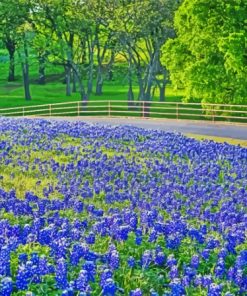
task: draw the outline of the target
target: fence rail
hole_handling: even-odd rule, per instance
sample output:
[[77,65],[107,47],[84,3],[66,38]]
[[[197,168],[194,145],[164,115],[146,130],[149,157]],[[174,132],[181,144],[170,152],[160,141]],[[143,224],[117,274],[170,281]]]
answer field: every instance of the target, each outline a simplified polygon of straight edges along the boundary
[[170,102],[146,101],[130,101],[119,100],[115,101],[111,100],[99,100],[95,101],[90,101],[86,102],[78,101],[39,105],[5,108],[0,109],[0,116],[12,116],[16,117],[25,116],[42,116],[46,117],[59,116],[95,116],[122,117],[157,118],[183,119],[202,120],[217,122],[222,121],[235,122],[247,124],[247,105],[208,104],[194,103]]

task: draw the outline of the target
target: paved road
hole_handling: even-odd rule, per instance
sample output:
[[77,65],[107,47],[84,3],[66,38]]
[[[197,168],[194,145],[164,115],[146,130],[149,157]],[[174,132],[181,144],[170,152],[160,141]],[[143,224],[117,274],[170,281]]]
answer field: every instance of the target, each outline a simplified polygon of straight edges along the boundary
[[58,118],[71,121],[80,120],[90,123],[94,123],[116,125],[131,125],[143,128],[152,129],[160,129],[165,131],[176,132],[180,132],[184,134],[188,133],[212,136],[223,137],[227,137],[237,139],[247,140],[247,125],[242,125],[222,124],[216,123],[200,122],[181,120],[180,121],[174,120],[135,119],[131,118],[95,118],[77,117],[71,118],[65,117],[67,118]]

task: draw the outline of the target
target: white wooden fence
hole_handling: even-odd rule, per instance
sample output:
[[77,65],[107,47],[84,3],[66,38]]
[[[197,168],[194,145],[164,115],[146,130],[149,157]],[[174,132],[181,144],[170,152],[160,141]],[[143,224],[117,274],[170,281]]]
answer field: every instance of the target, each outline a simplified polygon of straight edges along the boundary
[[84,102],[78,101],[39,105],[32,105],[20,107],[6,108],[0,109],[0,116],[8,116],[15,117],[26,116],[24,117],[36,116],[53,117],[58,116],[62,117],[71,116],[118,117],[161,118],[182,119],[205,120],[209,120],[214,122],[223,121],[238,122],[247,124],[247,105],[206,104],[202,106],[202,103],[163,102],[155,101],[135,101],[129,102],[127,101],[99,100]]

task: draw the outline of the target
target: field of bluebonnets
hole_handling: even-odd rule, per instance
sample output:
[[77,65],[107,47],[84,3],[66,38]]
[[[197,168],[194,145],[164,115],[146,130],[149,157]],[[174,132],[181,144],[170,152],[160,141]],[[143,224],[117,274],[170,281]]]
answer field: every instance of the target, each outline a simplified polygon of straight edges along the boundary
[[73,122],[1,118],[0,124],[0,295],[129,295],[133,296],[146,295],[211,295],[247,295],[247,149],[227,144],[221,144],[210,141],[201,142],[176,134],[159,131],[150,131],[132,127],[115,127],[91,125],[80,122]]

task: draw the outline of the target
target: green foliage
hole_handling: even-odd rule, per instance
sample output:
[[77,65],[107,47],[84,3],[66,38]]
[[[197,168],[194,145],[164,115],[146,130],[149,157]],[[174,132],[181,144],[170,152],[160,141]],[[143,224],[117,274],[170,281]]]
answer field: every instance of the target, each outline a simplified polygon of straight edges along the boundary
[[176,39],[168,41],[164,48],[164,59],[171,74],[172,81],[176,87],[184,87],[186,92],[186,100],[192,100],[198,97],[202,98],[203,102],[218,103],[228,103],[241,104],[246,102],[247,88],[247,49],[246,45],[247,37],[247,2],[239,0],[229,1],[231,2],[220,0],[212,1],[200,0],[185,0],[176,13],[175,20],[175,27],[177,35]]
[[[1,0],[0,5],[0,47],[6,47],[8,55],[1,53],[0,60],[2,64],[9,60],[9,70],[6,66],[3,73],[9,71],[8,81],[18,80],[14,69],[22,65],[25,89],[29,86],[29,71],[35,63],[36,71],[34,80],[38,80],[41,85],[47,82],[46,76],[52,67],[60,67],[60,75],[58,79],[66,81],[66,96],[72,96],[71,83],[73,79],[73,91],[79,99],[86,100],[93,95],[93,85],[97,96],[103,94],[102,89],[104,82],[104,91],[108,91],[107,79],[112,80],[112,78],[123,81],[129,86],[124,88],[124,93],[128,94],[128,99],[150,100],[156,99],[158,91],[160,101],[165,100],[166,88],[171,79],[175,89],[185,89],[185,101],[201,101],[205,103],[218,103],[245,104],[247,93],[247,5],[245,0],[190,0],[170,0],[120,1],[110,0],[106,1],[88,0],[83,1],[71,0]],[[43,89],[43,95],[54,97]],[[112,87],[112,94],[116,93],[117,87]],[[32,96],[36,89],[35,85],[35,90],[31,89]],[[15,58],[17,51],[19,59]]]

